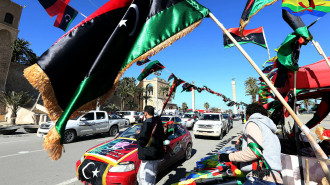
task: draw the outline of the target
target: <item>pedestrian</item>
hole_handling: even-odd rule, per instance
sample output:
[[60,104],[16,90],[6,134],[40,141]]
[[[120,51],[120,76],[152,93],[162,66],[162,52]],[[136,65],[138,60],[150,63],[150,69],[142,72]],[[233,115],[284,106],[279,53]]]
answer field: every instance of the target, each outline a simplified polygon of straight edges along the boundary
[[247,174],[247,179],[243,185],[274,185],[283,184],[281,172],[282,168],[281,161],[281,148],[279,140],[275,133],[277,128],[273,121],[267,117],[268,113],[266,109],[262,106],[257,104],[258,103],[254,103],[247,106],[246,111],[246,116],[247,122],[243,129],[243,133],[242,150],[229,154],[219,154],[219,162],[238,162],[243,173]]
[[164,156],[164,147],[163,142],[165,137],[164,133],[164,129],[161,121],[159,117],[154,117],[154,108],[151,106],[145,106],[144,111],[145,120],[141,127],[141,132],[137,135],[138,151],[138,156],[141,161],[140,167],[137,176],[137,180],[139,184],[144,185],[151,185],[156,184],[157,169],[160,162]]
[[241,116],[242,124],[244,124],[244,113],[242,111]]

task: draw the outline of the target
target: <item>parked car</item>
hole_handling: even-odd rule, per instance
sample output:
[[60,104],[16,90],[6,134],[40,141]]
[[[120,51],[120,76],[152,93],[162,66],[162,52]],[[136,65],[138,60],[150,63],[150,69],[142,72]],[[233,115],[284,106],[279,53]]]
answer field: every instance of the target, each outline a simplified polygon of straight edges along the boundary
[[220,113],[204,113],[195,124],[193,128],[193,132],[195,137],[197,138],[200,136],[210,136],[217,137],[221,140],[228,130],[228,122],[227,124],[228,121],[222,118]]
[[[103,111],[91,111],[87,113],[74,119],[69,120],[67,123],[64,134],[64,142],[69,143],[74,141],[76,137],[87,135],[97,134],[102,133],[107,133],[111,136],[116,135],[119,131],[119,129],[124,128],[125,124],[125,120],[120,118],[118,119],[113,118],[109,118],[107,112]],[[37,132],[37,137],[43,137],[48,134],[49,130],[56,124],[53,122],[49,122],[41,124]]]
[[141,123],[142,122],[144,117],[144,113],[142,112],[136,112],[135,123]]
[[229,114],[223,114],[221,115],[223,120],[227,120],[228,126],[228,132],[232,127],[233,129],[233,120],[230,116]]
[[198,118],[197,114],[193,113],[185,113],[181,119],[182,120],[181,124],[187,128],[190,129],[192,129],[195,123],[198,121],[199,117]]
[[129,124],[133,124],[136,123],[136,117],[138,116],[136,111],[117,111],[117,114],[128,120],[129,120]]
[[129,126],[129,120],[125,118],[121,118],[121,117],[115,114],[110,114],[109,116],[109,120],[118,121],[120,125]]
[[[92,183],[96,181],[103,182],[103,184],[112,185],[116,184],[127,185],[137,185],[136,177],[141,162],[138,158],[137,149],[137,142],[135,138],[141,128],[141,124],[136,124],[124,131],[124,132],[114,139],[103,143],[92,148],[86,151],[81,159],[76,162],[76,169],[79,180],[86,184]],[[158,173],[166,169],[180,160],[184,158],[187,160],[191,158],[192,145],[193,145],[190,133],[186,128],[179,124],[174,124],[174,133],[165,140],[165,155],[158,168]]]
[[173,121],[175,123],[180,123],[181,125],[181,118],[177,117],[179,116],[166,115],[162,115],[161,118],[163,124],[165,124],[171,121]]

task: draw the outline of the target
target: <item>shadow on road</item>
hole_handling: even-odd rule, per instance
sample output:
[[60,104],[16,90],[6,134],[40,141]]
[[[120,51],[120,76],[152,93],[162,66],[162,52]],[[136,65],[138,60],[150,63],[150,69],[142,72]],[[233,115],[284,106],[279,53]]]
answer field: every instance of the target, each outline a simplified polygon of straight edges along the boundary
[[[185,178],[186,172],[186,168],[183,167],[182,163],[186,161],[183,159],[182,159],[170,167],[163,171],[158,174],[157,175],[157,182],[158,182],[164,177],[168,174],[169,174],[169,178],[168,179],[164,184],[165,185],[170,185],[174,183],[176,183],[180,181],[180,179]],[[192,149],[192,157],[196,154],[197,150],[196,149]],[[168,173],[171,173],[173,170],[175,173],[174,175]]]

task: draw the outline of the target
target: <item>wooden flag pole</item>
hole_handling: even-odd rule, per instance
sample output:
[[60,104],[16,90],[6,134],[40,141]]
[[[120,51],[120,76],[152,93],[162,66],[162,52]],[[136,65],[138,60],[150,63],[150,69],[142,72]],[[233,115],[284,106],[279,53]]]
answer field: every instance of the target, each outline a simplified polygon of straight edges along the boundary
[[330,63],[328,58],[320,45],[317,41],[312,40],[312,42],[319,54],[323,56],[327,63],[330,68]]
[[244,56],[247,59],[257,72],[271,89],[279,100],[288,111],[293,118],[297,123],[302,132],[304,133],[309,140],[310,145],[312,146],[315,152],[315,154],[319,160],[322,169],[325,174],[325,175],[329,182],[330,182],[330,173],[326,163],[327,160],[328,162],[328,158],[327,156],[312,136],[310,131],[308,127],[303,124],[295,113],[270,81],[260,69],[252,59],[246,52],[231,35],[219,20],[211,13],[209,13],[209,16],[222,30],[231,40]]

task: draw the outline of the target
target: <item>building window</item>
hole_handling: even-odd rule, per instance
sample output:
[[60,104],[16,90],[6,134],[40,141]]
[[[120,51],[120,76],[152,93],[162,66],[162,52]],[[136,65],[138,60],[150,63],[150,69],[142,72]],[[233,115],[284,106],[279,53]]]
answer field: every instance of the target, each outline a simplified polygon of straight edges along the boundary
[[147,96],[148,95],[153,95],[153,85],[152,84],[148,84],[146,87]]
[[5,22],[9,24],[12,24],[13,23],[13,19],[14,19],[13,15],[9,13],[6,13],[4,21]]

